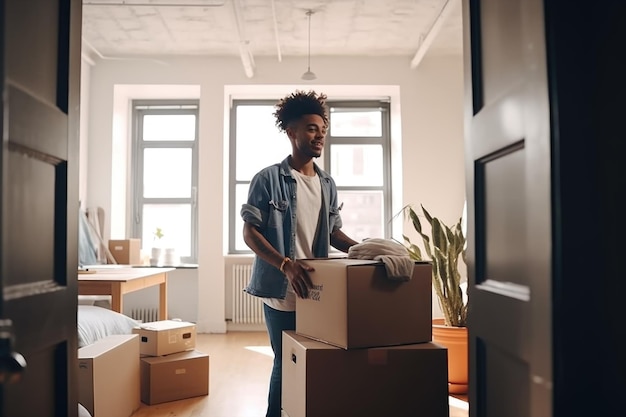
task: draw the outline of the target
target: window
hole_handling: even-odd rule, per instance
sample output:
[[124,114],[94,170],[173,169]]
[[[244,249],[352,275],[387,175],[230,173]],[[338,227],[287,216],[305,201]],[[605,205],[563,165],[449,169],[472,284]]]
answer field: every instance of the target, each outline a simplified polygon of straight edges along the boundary
[[149,252],[154,243],[156,229],[161,228],[163,235],[160,246],[175,249],[175,258],[180,257],[180,263],[197,263],[197,208],[196,199],[198,179],[198,101],[193,101],[146,100],[133,102],[133,113],[132,192],[133,198],[131,235],[142,239],[142,250]]
[[[391,217],[390,174],[389,164],[390,158],[389,113],[388,103],[380,101],[348,101],[336,102],[328,100],[330,127],[322,158],[316,162],[336,180],[338,191],[339,201],[342,206],[343,231],[358,241],[368,237],[382,237],[391,235],[390,226],[384,220]],[[229,253],[246,253],[250,251],[242,237],[243,223],[240,214],[241,205],[246,201],[251,178],[262,168],[281,161],[291,153],[291,144],[285,134],[276,128],[273,114],[277,100],[264,101],[256,100],[234,100],[231,112],[230,171],[231,185],[230,194]]]
[[240,215],[241,207],[247,200],[249,186],[253,176],[263,168],[281,161],[292,152],[290,142],[284,133],[279,131],[275,124],[274,112],[276,101],[234,101],[231,113],[230,170],[231,185],[230,196],[230,202],[229,253],[241,253],[250,251],[248,247],[243,240],[243,221]]
[[385,219],[391,218],[390,165],[389,104],[380,101],[372,102],[357,101],[341,102],[329,101],[329,129],[325,144],[325,169],[334,179],[337,185],[339,201],[342,206],[341,216],[343,223],[342,230],[349,236],[359,241],[366,238],[391,236],[390,226]]

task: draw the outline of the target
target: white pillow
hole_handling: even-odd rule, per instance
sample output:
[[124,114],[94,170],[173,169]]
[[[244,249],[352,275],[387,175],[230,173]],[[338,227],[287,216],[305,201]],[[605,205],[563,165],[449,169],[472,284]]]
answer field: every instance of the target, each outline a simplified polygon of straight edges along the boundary
[[88,410],[82,405],[83,404],[78,403],[78,417],[92,417]]
[[128,334],[132,334],[132,329],[140,324],[139,322],[123,314],[97,306],[83,305],[78,305],[78,347],[80,348],[91,344],[104,337],[111,335]]

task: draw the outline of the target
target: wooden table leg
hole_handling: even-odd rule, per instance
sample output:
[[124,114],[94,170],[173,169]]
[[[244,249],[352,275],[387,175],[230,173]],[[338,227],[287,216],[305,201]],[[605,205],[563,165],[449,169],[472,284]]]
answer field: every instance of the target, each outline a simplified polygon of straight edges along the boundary
[[168,320],[167,303],[167,275],[165,272],[165,279],[163,283],[159,284],[159,320]]
[[122,292],[121,283],[117,282],[116,283],[112,283],[111,288],[111,309],[116,312],[123,313],[123,297]]

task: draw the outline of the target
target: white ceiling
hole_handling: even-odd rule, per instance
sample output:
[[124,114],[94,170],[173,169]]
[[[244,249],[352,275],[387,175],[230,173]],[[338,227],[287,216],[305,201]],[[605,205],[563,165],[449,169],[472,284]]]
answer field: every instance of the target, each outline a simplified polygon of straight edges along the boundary
[[178,55],[211,56],[239,56],[249,78],[254,75],[254,57],[274,57],[279,61],[286,57],[307,55],[309,26],[307,11],[312,9],[310,45],[310,56],[406,56],[412,68],[416,67],[425,53],[462,54],[462,24],[460,0],[83,0],[83,52],[92,58],[155,57]]

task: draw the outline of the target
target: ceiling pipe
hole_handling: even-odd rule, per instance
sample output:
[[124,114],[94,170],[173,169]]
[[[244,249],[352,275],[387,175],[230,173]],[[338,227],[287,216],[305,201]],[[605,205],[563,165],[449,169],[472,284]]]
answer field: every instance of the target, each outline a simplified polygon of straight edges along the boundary
[[152,2],[127,0],[109,1],[97,1],[83,0],[83,6],[128,6],[167,7],[220,7],[225,6],[226,0],[220,1],[210,1],[204,0],[194,3],[172,3],[171,0],[162,3],[157,0],[153,0]]
[[243,22],[240,0],[232,0],[233,7],[236,23],[239,42],[239,47],[240,55],[246,76],[251,79],[254,75],[255,64],[253,56],[249,48],[249,41],[245,35],[244,20]]
[[275,0],[271,0],[272,12],[273,23],[275,36],[277,51],[277,55],[279,63],[280,62],[282,62],[281,48],[280,45],[279,35],[277,19],[275,3]]
[[94,53],[101,59],[104,59],[104,56],[90,43],[83,37],[82,38],[82,43],[85,45]]
[[95,61],[86,53],[85,52],[81,52],[81,58],[91,66],[93,66],[95,65]]
[[[145,57],[139,57],[125,56],[115,57],[105,56],[83,37],[82,38],[82,42],[86,47],[90,49],[92,53],[96,55],[99,59],[104,60],[132,61],[148,61],[157,63],[161,65],[167,65],[167,63],[161,60],[153,58]],[[85,52],[82,47],[81,55],[88,60],[87,61],[91,65],[95,65],[95,61],[93,57],[89,54]]]
[[416,52],[410,64],[410,68],[413,69],[417,68],[417,67],[436,38],[446,20],[451,14],[455,7],[457,7],[459,0],[446,0],[439,14],[435,18],[433,22],[425,36],[422,34],[420,37],[420,43]]

